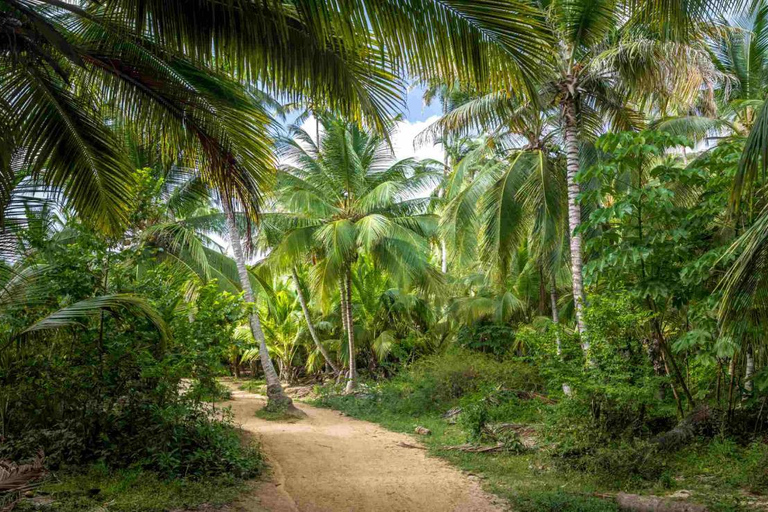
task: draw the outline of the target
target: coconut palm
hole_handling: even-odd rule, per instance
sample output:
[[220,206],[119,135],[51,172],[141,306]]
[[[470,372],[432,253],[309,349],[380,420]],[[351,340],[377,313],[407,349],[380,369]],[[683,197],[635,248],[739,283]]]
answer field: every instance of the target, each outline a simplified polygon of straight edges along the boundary
[[[768,89],[768,48],[765,43],[768,38],[768,3],[760,1],[754,3],[751,8],[724,18],[720,21],[718,29],[710,38],[711,59],[717,72],[716,80],[707,83],[699,101],[694,108],[679,115],[663,117],[653,123],[657,128],[678,135],[683,135],[692,140],[701,140],[708,135],[745,137],[749,134],[759,115]],[[750,177],[738,175],[734,192],[739,191]]]
[[366,254],[395,281],[404,286],[430,287],[440,280],[439,273],[430,266],[428,237],[434,232],[435,216],[422,213],[429,201],[427,196],[440,174],[440,170],[409,159],[394,162],[388,145],[383,138],[365,132],[356,125],[340,119],[323,118],[322,150],[318,150],[316,144],[302,129],[294,129],[294,137],[283,141],[284,157],[291,163],[284,165],[277,184],[278,211],[264,218],[282,237],[269,236],[269,230],[265,230],[264,244],[273,247],[269,259],[276,267],[291,267],[311,255],[318,261],[312,268],[314,287],[321,302],[327,305],[331,294],[339,290],[342,320],[347,334],[349,361],[347,389],[351,391],[356,383],[354,319],[352,313],[352,268],[360,253]]
[[[701,43],[687,44],[692,31],[690,12],[678,11],[679,17],[666,27],[669,32],[662,34],[646,29],[648,17],[665,16],[663,10],[653,10],[643,13],[634,9],[637,5],[629,6],[629,21],[622,15],[622,3],[585,0],[574,2],[551,2],[541,7],[546,9],[546,23],[559,45],[550,56],[555,65],[541,76],[540,94],[532,104],[505,93],[493,93],[463,104],[442,126],[448,130],[469,129],[478,126],[493,130],[511,128],[516,133],[530,138],[530,129],[542,126],[541,122],[529,122],[538,119],[545,121],[545,132],[538,132],[548,137],[556,136],[561,142],[565,158],[568,199],[568,218],[573,292],[578,331],[583,333],[586,328],[583,318],[584,301],[582,248],[580,228],[582,211],[578,201],[581,189],[576,179],[584,155],[581,148],[606,128],[620,130],[633,128],[641,124],[642,118],[632,107],[632,102],[651,97],[662,88],[678,103],[692,103],[698,95],[697,86],[714,74]],[[585,351],[589,345],[585,337],[582,341]]]
[[492,269],[498,284],[506,279],[513,261],[523,242],[529,247],[530,258],[537,270],[540,289],[539,310],[546,310],[546,287],[551,286],[556,293],[557,272],[563,267],[567,253],[564,244],[567,232],[564,160],[554,143],[552,119],[532,108],[513,108],[513,103],[497,94],[469,101],[444,116],[425,131],[421,138],[427,139],[441,132],[452,131],[460,135],[466,135],[481,124],[493,127],[483,143],[470,152],[456,165],[447,185],[450,198],[441,220],[441,228],[450,238],[453,256],[469,263],[478,256],[484,264]]
[[260,315],[256,305],[256,300],[245,258],[239,230],[234,212],[229,204],[229,200],[226,197],[222,203],[227,222],[228,232],[241,286],[247,303],[252,304],[253,308],[249,315],[249,322],[251,333],[259,348],[259,356],[265,376],[267,386],[268,408],[284,410],[294,415],[304,415],[301,411],[294,406],[292,400],[284,392],[278,375],[270,358],[265,335],[261,323]]
[[[219,70],[208,68],[181,53],[162,48],[149,38],[128,30],[125,22],[93,5],[85,10],[65,2],[56,3],[3,1],[4,31],[15,25],[24,36],[0,49],[0,60],[3,136],[3,183],[8,183],[19,168],[62,196],[88,223],[113,235],[120,233],[126,224],[133,186],[129,152],[120,132],[131,131],[141,140],[153,139],[166,158],[194,163],[209,183],[221,187],[250,204],[257,196],[264,165],[270,158],[267,140],[263,136],[268,117],[249,91],[233,82]],[[6,193],[0,200],[5,205]]]
[[362,349],[367,348],[369,369],[373,370],[386,359],[403,340],[410,338],[414,344],[410,349],[414,352],[429,353],[439,333],[439,329],[432,330],[435,326],[435,313],[424,296],[416,290],[405,290],[393,286],[387,274],[379,271],[369,257],[362,256],[352,270],[352,283],[355,294],[354,308],[357,313],[356,338]]
[[395,110],[404,90],[398,78],[408,72],[425,76],[451,76],[485,87],[525,88],[539,63],[536,50],[547,41],[535,9],[524,1],[509,1],[502,16],[494,10],[494,2],[480,2],[475,8],[420,0],[408,5],[381,0],[342,2],[263,3],[241,0],[225,3],[209,0],[181,4],[170,0],[87,0],[77,3],[54,0],[2,0],[0,12],[0,75],[2,103],[0,153],[0,211],[4,205],[17,161],[31,169],[36,178],[60,192],[92,224],[116,234],[124,221],[132,184],[121,141],[112,128],[117,118],[122,126],[161,143],[167,158],[194,161],[212,184],[240,202],[244,211],[254,215],[264,170],[271,167],[265,114],[257,102],[247,101],[249,84],[258,83],[270,91],[343,112],[382,129],[386,116]]

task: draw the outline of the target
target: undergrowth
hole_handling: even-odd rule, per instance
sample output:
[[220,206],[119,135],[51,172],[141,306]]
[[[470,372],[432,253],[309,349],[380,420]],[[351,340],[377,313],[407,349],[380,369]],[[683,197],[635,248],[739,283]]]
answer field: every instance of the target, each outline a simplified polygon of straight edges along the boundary
[[113,470],[101,463],[77,470],[67,470],[54,473],[41,488],[36,491],[34,498],[21,501],[15,510],[21,512],[37,510],[47,512],[72,512],[88,510],[108,510],[112,512],[160,512],[169,510],[192,509],[204,504],[216,507],[231,502],[246,490],[247,484],[244,480],[229,476],[208,477],[200,479],[164,479],[154,472],[137,468]]

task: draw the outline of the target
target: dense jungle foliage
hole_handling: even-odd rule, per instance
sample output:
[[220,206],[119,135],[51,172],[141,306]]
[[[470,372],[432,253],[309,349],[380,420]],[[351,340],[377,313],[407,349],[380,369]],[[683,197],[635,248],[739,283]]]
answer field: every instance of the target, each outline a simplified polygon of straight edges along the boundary
[[[768,108],[768,3],[762,1],[456,0],[226,0],[0,0],[0,508],[64,510],[170,510],[231,503],[266,466],[257,445],[240,431],[226,402],[235,384],[267,396],[262,418],[302,420],[287,387],[312,387],[314,403],[408,432],[432,432],[422,440],[430,451],[480,475],[518,510],[616,510],[616,492],[672,494],[719,511],[764,506],[768,485],[768,352],[765,338],[768,280]],[[392,146],[412,84],[443,114],[412,141],[418,146],[440,145],[443,160],[395,158]],[[52,499],[37,503],[36,490]]]

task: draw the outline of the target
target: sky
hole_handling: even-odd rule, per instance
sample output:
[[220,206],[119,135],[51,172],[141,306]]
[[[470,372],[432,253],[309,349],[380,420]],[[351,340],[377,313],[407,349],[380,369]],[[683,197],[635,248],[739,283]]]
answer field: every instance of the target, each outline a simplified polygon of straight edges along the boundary
[[[399,160],[404,158],[413,157],[420,159],[428,158],[443,161],[444,154],[441,145],[427,145],[419,147],[414,147],[414,142],[417,136],[432,123],[437,120],[441,112],[439,101],[434,101],[428,106],[424,105],[422,98],[423,88],[416,88],[408,92],[406,109],[403,120],[397,123],[392,138],[393,147],[395,158]],[[310,117],[302,124],[302,128],[314,139],[316,135],[316,126],[314,118]]]

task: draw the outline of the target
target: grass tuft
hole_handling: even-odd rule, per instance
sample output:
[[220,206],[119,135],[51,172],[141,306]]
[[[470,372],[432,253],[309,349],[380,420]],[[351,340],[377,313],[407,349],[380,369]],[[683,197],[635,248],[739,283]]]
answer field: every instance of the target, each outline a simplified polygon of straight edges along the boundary
[[198,479],[162,479],[154,472],[138,469],[109,470],[104,464],[95,464],[85,469],[56,472],[36,492],[34,498],[22,500],[15,510],[22,512],[40,511],[47,512],[73,512],[87,510],[108,510],[112,512],[159,512],[178,509],[190,509],[206,505],[218,507],[233,501],[248,489],[247,481],[231,477],[213,477]]

